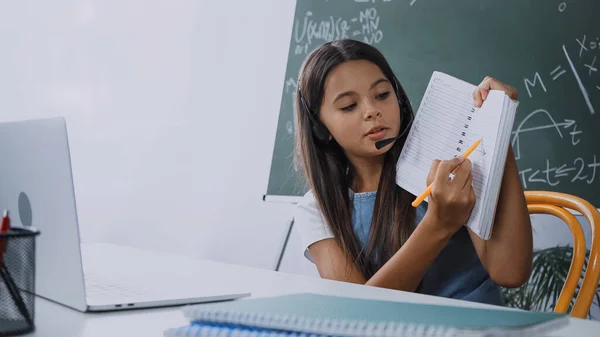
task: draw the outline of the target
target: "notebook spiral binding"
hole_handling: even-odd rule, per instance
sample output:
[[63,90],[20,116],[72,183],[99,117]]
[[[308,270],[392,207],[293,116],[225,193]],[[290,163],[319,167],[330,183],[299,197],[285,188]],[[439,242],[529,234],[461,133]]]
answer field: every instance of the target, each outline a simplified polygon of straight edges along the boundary
[[[199,311],[191,307],[184,309],[184,314],[189,321],[194,322],[217,324],[225,324],[235,327],[258,327],[275,330],[272,332],[263,336],[283,336],[277,330],[296,332],[290,336],[340,336],[357,337],[361,336],[384,337],[403,337],[407,336],[422,337],[449,337],[458,335],[458,330],[454,328],[445,326],[429,326],[391,322],[371,322],[359,320],[350,320],[308,319],[300,317],[274,314],[223,311],[218,309],[210,311]],[[206,327],[198,325],[195,332],[203,334],[187,334],[182,336],[238,336],[238,334],[222,334],[222,328]],[[189,328],[194,329],[193,323]]]
[[291,333],[275,331],[263,331],[259,332],[251,330],[235,327],[224,329],[220,327],[191,325],[185,327],[168,330],[164,335],[164,337],[330,337],[328,336],[314,334],[300,333],[295,332]]

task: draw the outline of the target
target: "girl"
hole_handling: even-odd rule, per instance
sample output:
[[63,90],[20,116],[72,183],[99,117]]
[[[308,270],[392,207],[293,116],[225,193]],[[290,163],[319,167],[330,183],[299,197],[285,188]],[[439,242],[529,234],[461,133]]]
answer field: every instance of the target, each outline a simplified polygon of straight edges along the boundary
[[[385,59],[373,46],[353,40],[341,40],[323,44],[312,52],[305,60],[300,71],[296,95],[297,129],[295,144],[311,189],[296,208],[295,223],[301,234],[306,257],[315,264],[322,278],[500,305],[502,301],[499,287],[518,287],[529,279],[532,262],[532,229],[512,149],[509,148],[491,239],[484,241],[464,226],[474,205],[475,196],[471,181],[471,162],[462,158],[433,161],[426,184],[433,183],[428,203],[424,202],[416,209],[409,204],[416,198],[395,184],[396,164],[407,135],[413,113],[409,100]],[[517,99],[517,90],[487,76],[473,93],[474,104],[479,107],[492,89],[504,90],[512,99]],[[396,136],[405,133],[398,140],[380,149],[376,149],[375,142]],[[448,175],[459,163],[454,178],[449,182]]]

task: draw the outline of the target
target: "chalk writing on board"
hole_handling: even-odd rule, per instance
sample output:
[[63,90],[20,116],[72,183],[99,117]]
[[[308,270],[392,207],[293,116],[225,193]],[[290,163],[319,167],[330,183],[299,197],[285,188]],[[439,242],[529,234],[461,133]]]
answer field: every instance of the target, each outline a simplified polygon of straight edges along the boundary
[[565,46],[563,45],[562,47],[566,58],[575,77],[581,92],[591,114],[594,114],[595,112],[589,97],[589,95],[581,80],[579,75],[567,51]]
[[[600,50],[600,39],[598,38],[592,41],[588,40],[585,34],[581,37],[575,38],[579,50],[579,54],[574,54],[579,65],[583,64],[584,71],[576,67],[571,54],[567,49],[565,45],[562,45],[562,50],[568,67],[566,67],[572,74],[578,86],[578,88],[588,109],[591,114],[595,114],[595,109],[590,99],[590,95],[582,80],[582,74],[593,81],[597,79],[593,76],[598,72],[598,67],[596,64],[598,57],[597,55],[586,55],[587,51]],[[542,77],[539,72],[535,72],[532,77],[524,77],[524,84],[529,97],[532,98],[536,92],[547,92],[547,88]],[[567,73],[567,69],[563,69],[563,65],[559,64],[549,72],[553,82],[557,80]]]
[[[590,113],[594,114],[595,112],[588,89],[595,87],[600,89],[600,76],[598,76],[598,56],[595,52],[600,50],[600,38],[590,39],[588,35],[583,34],[572,41],[573,45],[561,45],[563,61],[546,70],[535,72],[523,79],[527,93],[530,98],[547,92],[553,88],[546,86],[555,81],[574,81]],[[585,184],[590,185],[596,183],[600,180],[600,172],[595,172],[600,165],[599,158],[595,154],[588,157],[575,155],[571,161],[563,162],[552,162],[552,159],[547,159],[538,167],[526,167],[518,171],[524,188],[545,188],[541,185],[553,187],[562,184]],[[580,143],[584,132],[580,129],[575,119],[556,120],[546,109],[538,109],[533,111],[518,124],[512,133],[511,143],[515,153],[515,159],[522,159],[524,155],[521,148],[521,139],[527,139],[529,133],[545,132],[548,137],[559,137],[574,147]],[[559,7],[563,12],[566,7],[566,3],[563,7]]]
[[341,17],[328,16],[330,17],[320,20],[314,18],[312,11],[307,11],[302,20],[296,20],[294,27],[294,55],[305,55],[312,49],[313,45],[328,42],[334,40],[350,38],[360,39],[369,44],[375,44],[380,42],[383,38],[383,31],[379,30],[380,17],[376,8],[367,8],[360,11],[357,16],[348,19]]
[[[547,110],[541,109],[537,109],[526,116],[512,133],[513,136],[511,141],[515,154],[515,159],[517,160],[521,159],[521,153],[520,138],[523,133],[545,130],[554,130],[560,138],[565,138],[562,133],[567,132],[571,137],[570,141],[573,146],[577,145],[580,141],[580,137],[583,131],[577,129],[577,125],[575,120],[565,119],[561,122],[556,122],[552,116]],[[526,124],[530,119],[539,114],[545,116],[547,121],[544,124],[530,127],[525,127]]]
[[[379,27],[380,18],[375,8],[369,8],[360,12],[359,18],[358,20],[362,26],[362,31],[353,31],[352,36],[357,36],[362,35],[366,43],[370,44],[374,44],[378,43],[382,40],[383,36],[383,32],[377,28]],[[350,21],[355,22],[356,18],[354,18]]]
[[314,41],[327,42],[332,40],[348,38],[349,37],[348,33],[350,28],[348,21],[340,17],[335,18],[332,16],[325,20],[314,20],[312,12],[308,11],[305,15],[302,21],[296,20],[294,27],[294,40],[297,45],[295,49],[295,55],[306,54]]
[[[553,81],[557,79],[562,75],[566,73],[566,70],[562,69],[562,66],[560,65],[550,72],[550,75],[553,76],[552,79]],[[531,98],[531,93],[530,96]]]
[[530,98],[532,97],[532,95],[530,87],[534,87],[539,83],[544,92],[547,92],[546,88],[538,72],[536,72],[533,78],[534,78],[532,82],[529,78],[525,78],[524,81],[526,89]]
[[567,6],[566,2],[563,2],[559,4],[558,8],[561,13],[565,11],[567,7]]
[[292,121],[287,121],[286,124],[286,133],[289,135],[293,135],[294,133],[294,127]]
[[588,74],[591,77],[593,73],[597,72],[598,70],[596,66],[595,68],[595,64],[597,56],[594,56],[590,64],[584,64],[584,68],[585,67],[589,69]]
[[295,91],[297,87],[297,80],[292,77],[291,77],[285,81],[285,91],[286,93],[290,93],[291,92],[295,94]]
[[589,185],[594,183],[600,176],[596,171],[600,164],[595,154],[586,160],[581,157],[577,157],[568,163],[560,163],[563,165],[553,164],[547,158],[545,168],[528,168],[518,171],[524,188],[527,188],[528,184],[539,183],[545,184],[551,186],[556,186],[562,183],[569,183],[584,182]]
[[600,37],[596,37],[596,39],[591,38],[590,40],[587,40],[588,37],[585,33],[582,38],[576,38],[576,42],[577,42],[580,48],[579,51],[579,57],[581,58],[584,53],[584,52],[593,51],[600,51]]
[[[291,111],[295,111],[295,98],[296,94],[297,82],[292,76],[285,81],[285,93],[287,94],[291,93],[292,95],[292,99],[291,105],[292,103]],[[287,121],[285,125],[286,131],[286,133],[290,136],[291,136],[295,133],[297,122],[297,121],[294,115],[293,121]]]

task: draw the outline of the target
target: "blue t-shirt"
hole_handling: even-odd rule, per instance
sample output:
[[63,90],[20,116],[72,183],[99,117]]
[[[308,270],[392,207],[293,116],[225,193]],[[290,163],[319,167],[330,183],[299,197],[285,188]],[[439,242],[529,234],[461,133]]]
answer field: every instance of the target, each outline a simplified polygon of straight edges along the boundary
[[[500,305],[504,305],[499,287],[494,283],[481,263],[475,250],[467,229],[463,225],[452,237],[444,248],[430,266],[423,278],[419,293],[484,303]],[[376,192],[366,192],[364,193],[352,193],[354,207],[352,215],[354,232],[363,248],[367,242],[376,198]],[[427,203],[423,202],[416,208],[416,225],[420,223],[427,210]]]

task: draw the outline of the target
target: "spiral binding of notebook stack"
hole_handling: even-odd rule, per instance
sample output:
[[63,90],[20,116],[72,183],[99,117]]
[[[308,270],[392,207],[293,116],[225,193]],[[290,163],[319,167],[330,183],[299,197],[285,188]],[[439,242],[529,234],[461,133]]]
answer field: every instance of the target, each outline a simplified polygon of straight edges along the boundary
[[292,335],[304,336],[302,334],[318,336],[392,336],[449,337],[457,335],[455,329],[445,326],[428,326],[410,323],[339,319],[319,319],[307,318],[297,315],[290,315],[268,314],[253,312],[237,312],[221,310],[194,311],[190,310],[187,314],[189,320],[200,322],[211,322],[218,326],[200,326],[199,332],[206,333],[211,336],[211,331],[222,330],[224,324],[229,324],[236,328],[245,327],[260,326],[273,331],[269,332],[277,337],[286,331]]
[[[315,324],[309,324],[300,328],[305,331],[294,331],[300,327],[288,326],[285,330],[277,328],[256,328],[255,324],[245,325],[230,325],[208,324],[196,322],[189,325],[165,331],[164,337],[251,337],[320,337],[345,336],[399,337],[411,336],[426,337],[445,337],[458,336],[457,331],[451,328],[433,327],[427,327],[422,325],[380,324],[372,325],[361,322],[356,322],[355,326],[345,325],[341,321],[337,329],[335,322],[331,327]],[[319,330],[325,333],[309,332],[312,330]]]
[[190,325],[172,328],[164,332],[164,337],[192,337],[217,336],[221,337],[248,336],[280,337],[284,336],[389,337],[400,337],[404,336],[421,337],[478,336],[515,336],[542,336],[568,323],[568,315],[557,313],[531,312],[497,309],[492,306],[485,308],[474,308],[446,305],[376,300],[309,293],[291,294],[194,305],[183,307],[183,314]]
[[297,332],[280,331],[260,329],[244,327],[229,327],[193,324],[192,325],[171,329],[165,332],[164,336],[167,337],[331,337],[326,335]]
[[34,316],[35,292],[35,237],[41,233],[37,230],[30,228],[14,228],[0,233],[0,337],[15,336],[35,331]]

